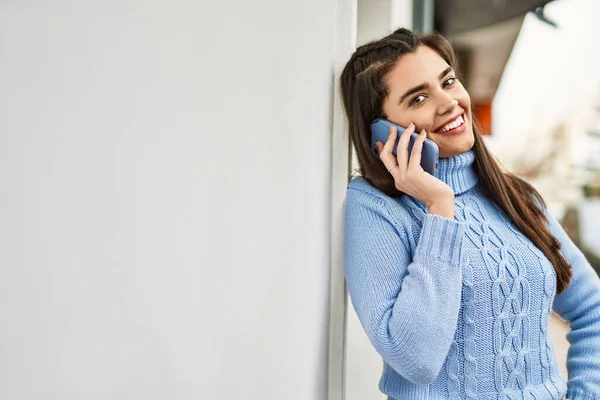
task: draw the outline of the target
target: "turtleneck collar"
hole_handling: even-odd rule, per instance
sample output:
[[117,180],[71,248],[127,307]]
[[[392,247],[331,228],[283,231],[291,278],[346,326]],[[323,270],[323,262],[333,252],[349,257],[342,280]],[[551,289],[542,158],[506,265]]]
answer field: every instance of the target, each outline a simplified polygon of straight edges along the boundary
[[468,151],[451,157],[444,158],[440,158],[438,162],[438,168],[436,172],[436,177],[437,177],[451,187],[456,195],[459,195],[473,188],[478,183],[478,178],[474,169],[475,154],[473,150]]

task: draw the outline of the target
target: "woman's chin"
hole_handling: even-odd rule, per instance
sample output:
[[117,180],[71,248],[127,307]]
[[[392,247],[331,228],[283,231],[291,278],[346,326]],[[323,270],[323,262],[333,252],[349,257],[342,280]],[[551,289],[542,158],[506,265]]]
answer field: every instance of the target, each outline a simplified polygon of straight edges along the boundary
[[468,130],[461,134],[453,137],[443,137],[445,136],[439,137],[437,134],[436,137],[431,139],[438,145],[439,151],[439,158],[445,158],[455,156],[463,153],[468,151],[472,149],[474,145],[474,137],[472,131]]

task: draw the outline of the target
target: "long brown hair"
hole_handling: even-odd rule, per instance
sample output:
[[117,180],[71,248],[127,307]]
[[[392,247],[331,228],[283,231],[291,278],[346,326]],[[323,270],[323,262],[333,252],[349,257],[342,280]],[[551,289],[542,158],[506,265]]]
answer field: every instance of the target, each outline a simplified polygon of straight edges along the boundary
[[[375,187],[391,197],[398,197],[404,194],[395,188],[394,179],[370,147],[370,125],[373,120],[383,116],[383,102],[390,92],[384,79],[403,55],[416,52],[419,46],[426,46],[437,52],[454,70],[458,79],[461,79],[454,51],[448,40],[436,33],[418,35],[407,29],[401,28],[387,36],[359,47],[354,53],[343,70],[340,81],[343,104],[348,120],[350,139],[356,150],[359,166],[359,173]],[[547,219],[543,210],[546,205],[538,191],[530,184],[513,174],[502,170],[499,164],[491,154],[474,124],[475,143],[473,148],[475,155],[474,168],[479,178],[480,186],[489,197],[512,221],[516,227],[534,243],[552,263],[557,277],[557,293],[561,293],[568,287],[572,274],[571,267],[560,252],[560,243],[552,234],[547,226]]]

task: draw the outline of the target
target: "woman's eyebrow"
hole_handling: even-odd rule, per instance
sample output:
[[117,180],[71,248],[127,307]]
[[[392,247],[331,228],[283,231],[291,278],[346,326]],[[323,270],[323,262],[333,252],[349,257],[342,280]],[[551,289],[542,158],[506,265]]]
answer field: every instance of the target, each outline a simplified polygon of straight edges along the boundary
[[[415,93],[423,90],[428,88],[430,86],[429,85],[425,83],[414,87],[408,90],[405,94],[400,97],[399,104],[400,104],[409,96]],[[452,71],[454,69],[450,66],[449,65],[439,76],[439,80],[443,79],[446,75]]]
[[440,74],[439,78],[440,80],[442,79],[454,69],[450,66],[449,66]]
[[409,96],[415,93],[423,90],[429,87],[429,85],[424,83],[410,89],[403,95],[401,97],[399,101],[399,105],[400,104]]

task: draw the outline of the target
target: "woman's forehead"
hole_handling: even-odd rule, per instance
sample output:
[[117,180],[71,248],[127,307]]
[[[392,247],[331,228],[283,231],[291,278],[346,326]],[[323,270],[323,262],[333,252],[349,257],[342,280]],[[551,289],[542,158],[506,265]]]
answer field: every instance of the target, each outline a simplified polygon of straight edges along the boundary
[[400,90],[407,89],[419,85],[438,81],[440,73],[447,69],[449,65],[439,54],[429,47],[421,46],[416,52],[407,54],[401,57],[390,72],[387,77],[388,82],[392,88]]

